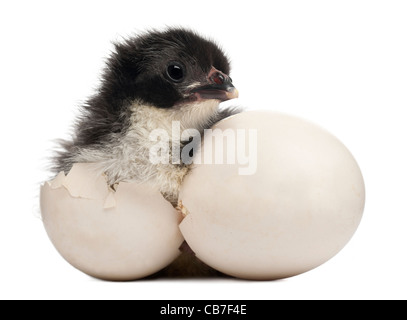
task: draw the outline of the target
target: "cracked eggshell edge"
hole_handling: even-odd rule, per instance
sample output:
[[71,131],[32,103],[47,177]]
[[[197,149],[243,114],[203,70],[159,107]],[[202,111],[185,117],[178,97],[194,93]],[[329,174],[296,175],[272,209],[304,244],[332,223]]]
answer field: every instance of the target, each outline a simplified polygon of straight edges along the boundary
[[178,226],[182,219],[181,215],[164,199],[159,191],[150,185],[127,182],[120,183],[115,192],[107,185],[105,177],[101,174],[97,174],[92,164],[75,164],[67,176],[62,172],[58,174],[54,180],[45,183],[41,186],[40,201],[42,219],[49,237],[59,253],[72,265],[88,275],[107,280],[123,281],[139,279],[155,273],[168,265],[177,258],[180,253],[178,249],[184,240],[179,230]]

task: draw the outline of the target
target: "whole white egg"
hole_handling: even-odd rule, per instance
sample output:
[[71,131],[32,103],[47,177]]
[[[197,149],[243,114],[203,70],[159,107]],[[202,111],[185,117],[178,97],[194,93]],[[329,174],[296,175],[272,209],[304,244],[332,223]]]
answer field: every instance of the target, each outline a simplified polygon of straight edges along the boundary
[[[181,186],[180,203],[186,216],[180,226],[183,236],[199,259],[225,274],[248,279],[275,279],[293,276],[317,267],[338,253],[352,237],[360,222],[364,208],[365,196],[364,181],[357,163],[346,147],[335,137],[318,126],[296,117],[265,111],[242,112],[215,125],[213,129],[220,129],[206,134],[196,159],[201,159],[201,164],[196,164]],[[235,148],[235,162],[230,156]],[[223,141],[223,146],[215,142]]]

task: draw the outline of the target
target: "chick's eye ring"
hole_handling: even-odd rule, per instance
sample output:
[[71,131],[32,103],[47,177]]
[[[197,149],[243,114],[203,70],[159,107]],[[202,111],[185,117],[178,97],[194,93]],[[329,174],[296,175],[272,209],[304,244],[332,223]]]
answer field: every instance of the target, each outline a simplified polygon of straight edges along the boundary
[[170,62],[167,67],[167,69],[166,71],[169,78],[174,82],[182,82],[185,76],[185,73],[183,65],[177,62]]

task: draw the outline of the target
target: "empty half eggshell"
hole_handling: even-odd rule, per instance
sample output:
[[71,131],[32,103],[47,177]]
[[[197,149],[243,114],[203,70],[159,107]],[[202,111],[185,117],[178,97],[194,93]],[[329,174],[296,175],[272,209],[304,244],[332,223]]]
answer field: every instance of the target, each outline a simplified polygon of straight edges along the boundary
[[[361,220],[365,198],[364,184],[361,172],[354,158],[343,144],[328,132],[315,125],[301,119],[287,115],[262,111],[253,111],[238,114],[220,122],[212,129],[221,129],[205,136],[202,147],[196,156],[203,164],[196,164],[181,186],[180,198],[185,216],[180,226],[183,236],[199,259],[221,272],[240,278],[266,280],[293,276],[317,267],[338,253],[352,237]],[[224,164],[208,164],[208,159],[213,158],[220,146],[215,143],[217,137],[224,142],[220,149],[225,163],[230,145],[222,136],[227,131],[229,135],[235,135],[236,140],[231,140],[234,146],[243,146],[244,156],[235,154],[235,163]],[[212,147],[206,149],[208,142]],[[253,134],[250,139],[250,129]]]
[[149,185],[123,182],[118,184],[115,191],[109,188],[104,176],[96,173],[92,164],[75,164],[67,176],[62,172],[53,181],[45,183],[41,188],[40,204],[43,222],[46,230],[52,242],[61,255],[73,266],[89,275],[106,280],[132,280],[142,278],[156,272],[170,264],[180,253],[178,249],[184,240],[178,228],[182,216],[161,196],[160,192]]

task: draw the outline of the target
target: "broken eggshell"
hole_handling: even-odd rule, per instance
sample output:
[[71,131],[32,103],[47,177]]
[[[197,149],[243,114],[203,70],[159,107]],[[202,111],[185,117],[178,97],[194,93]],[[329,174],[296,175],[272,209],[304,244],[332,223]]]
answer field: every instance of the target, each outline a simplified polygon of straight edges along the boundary
[[73,266],[87,274],[99,278],[109,280],[132,280],[142,278],[157,272],[172,262],[181,253],[178,249],[184,240],[178,228],[182,216],[162,196],[159,191],[148,185],[142,184],[122,182],[117,185],[115,192],[108,186],[105,177],[95,171],[93,164],[75,164],[67,176],[62,172],[53,180],[44,184],[41,188],[40,204],[42,217],[45,228],[52,242],[61,255]]
[[[215,124],[213,133],[205,135],[201,149],[196,156],[203,164],[195,164],[189,175],[185,178],[180,191],[180,203],[182,211],[186,216],[180,225],[183,236],[198,258],[210,266],[226,274],[240,278],[266,280],[290,277],[310,270],[322,264],[338,253],[350,239],[359,225],[364,207],[365,193],[363,178],[357,163],[344,145],[328,132],[304,120],[287,115],[262,111],[252,111],[238,114]],[[225,163],[229,148],[237,145],[234,164],[214,164],[215,152],[220,152]],[[226,142],[222,136],[227,131],[237,139],[216,146],[216,140]],[[237,153],[242,145],[245,157],[246,163],[239,163]],[[255,139],[249,138],[251,129],[256,131]],[[208,163],[207,159],[212,159],[212,164]]]

